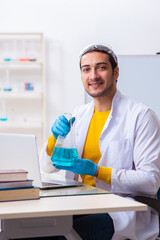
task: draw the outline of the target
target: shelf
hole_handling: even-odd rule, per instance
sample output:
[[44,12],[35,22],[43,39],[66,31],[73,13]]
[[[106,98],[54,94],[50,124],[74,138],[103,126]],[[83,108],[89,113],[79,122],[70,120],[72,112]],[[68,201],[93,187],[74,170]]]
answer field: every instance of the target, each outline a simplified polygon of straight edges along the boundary
[[7,129],[14,129],[12,128],[17,129],[21,128],[26,129],[41,129],[42,125],[39,121],[25,121],[27,122],[21,121],[12,121],[6,120],[8,121],[0,121],[0,128]]
[[16,60],[18,61],[14,60],[10,60],[12,61],[0,61],[0,64],[5,65],[29,65],[40,64],[44,64],[40,61],[20,61]]
[[[20,32],[22,33],[14,32],[2,32],[0,35],[0,116],[4,116],[4,120],[7,114],[8,120],[6,121],[0,120],[0,132],[13,133],[17,133],[34,134],[36,137],[40,148],[45,140],[45,70],[45,44],[44,37],[43,33],[39,32]],[[4,92],[4,88],[9,90]]]
[[36,100],[41,99],[42,95],[42,93],[33,91],[24,91],[20,92],[16,91],[0,91],[0,99],[38,99]]
[[22,68],[26,69],[28,68],[33,69],[31,68],[36,69],[41,69],[41,68],[43,64],[41,61],[25,61],[27,62],[23,61],[25,62],[15,61],[0,61],[0,69],[12,68],[15,69],[24,69]]

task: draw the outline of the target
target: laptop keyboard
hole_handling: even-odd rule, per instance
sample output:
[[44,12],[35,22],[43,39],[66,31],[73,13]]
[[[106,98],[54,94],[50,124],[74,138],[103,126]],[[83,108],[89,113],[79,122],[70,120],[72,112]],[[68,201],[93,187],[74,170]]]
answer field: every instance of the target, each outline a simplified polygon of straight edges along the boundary
[[53,183],[49,182],[42,182],[42,186],[55,186],[60,185],[55,183],[51,182]]

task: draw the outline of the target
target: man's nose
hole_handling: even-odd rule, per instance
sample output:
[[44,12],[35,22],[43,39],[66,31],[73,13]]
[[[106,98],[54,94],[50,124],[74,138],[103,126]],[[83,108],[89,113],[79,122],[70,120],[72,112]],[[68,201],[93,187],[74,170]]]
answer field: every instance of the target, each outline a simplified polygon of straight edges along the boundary
[[90,77],[91,79],[95,79],[98,78],[99,75],[98,74],[96,70],[97,69],[92,69],[91,72]]

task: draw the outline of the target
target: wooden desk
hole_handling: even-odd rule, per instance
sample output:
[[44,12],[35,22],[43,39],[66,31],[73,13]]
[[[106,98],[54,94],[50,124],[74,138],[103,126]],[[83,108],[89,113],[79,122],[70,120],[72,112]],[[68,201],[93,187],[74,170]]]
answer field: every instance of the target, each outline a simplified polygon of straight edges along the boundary
[[0,202],[0,219],[2,219],[2,231],[0,237],[1,240],[5,240],[11,238],[18,238],[42,236],[64,235],[68,240],[79,240],[81,239],[72,228],[72,216],[78,214],[84,214],[101,213],[123,211],[143,211],[147,210],[147,205],[140,203],[112,194],[93,194],[89,195],[66,196],[54,197],[49,197],[41,198],[38,200],[14,201],[12,202]]

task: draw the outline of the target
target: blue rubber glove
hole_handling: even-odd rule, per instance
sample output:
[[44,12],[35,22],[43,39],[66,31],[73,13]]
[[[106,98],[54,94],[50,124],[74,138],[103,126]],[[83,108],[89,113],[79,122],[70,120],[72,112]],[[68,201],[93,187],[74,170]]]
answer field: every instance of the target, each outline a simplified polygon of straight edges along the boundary
[[72,121],[72,125],[74,123],[75,119],[75,117],[73,117],[68,121],[64,115],[60,115],[58,119],[56,119],[51,128],[51,130],[55,138],[56,140],[58,136],[58,135],[65,136],[67,135],[70,130],[70,121]]
[[93,163],[91,160],[78,158],[74,158],[73,161],[73,166],[67,166],[53,165],[56,167],[54,168],[66,170],[73,172],[77,174],[86,175],[90,175],[94,176],[97,168],[97,164]]

